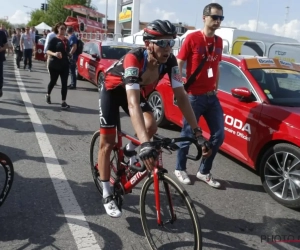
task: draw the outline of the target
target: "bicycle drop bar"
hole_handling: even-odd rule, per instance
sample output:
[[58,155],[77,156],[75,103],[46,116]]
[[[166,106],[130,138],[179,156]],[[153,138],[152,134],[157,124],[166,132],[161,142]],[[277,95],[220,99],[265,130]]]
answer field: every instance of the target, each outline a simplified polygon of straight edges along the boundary
[[[168,138],[167,138],[157,134],[153,135],[154,141],[150,142],[151,145],[155,147],[159,150],[162,148],[164,148],[171,151],[175,151],[179,149],[179,147],[175,144],[178,142],[189,142],[192,144],[194,144],[197,149],[197,155],[193,156],[194,155],[187,155],[186,157],[191,160],[197,161],[198,160],[202,157],[202,149],[201,145],[198,145],[197,139],[189,137]],[[146,167],[144,164],[140,167],[134,166],[129,166],[129,168],[135,171],[142,172],[146,171]]]

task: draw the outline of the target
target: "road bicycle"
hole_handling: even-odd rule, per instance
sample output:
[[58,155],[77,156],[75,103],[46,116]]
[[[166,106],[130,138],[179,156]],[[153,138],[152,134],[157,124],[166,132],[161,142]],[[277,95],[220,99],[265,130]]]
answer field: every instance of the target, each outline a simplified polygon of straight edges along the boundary
[[[123,153],[122,143],[122,139],[125,138],[140,146],[140,143],[137,138],[121,130],[120,119],[116,127],[117,133],[117,141],[112,151],[110,162],[111,174],[110,183],[119,208],[121,211],[123,203],[123,196],[129,194],[136,185],[147,176],[148,177],[142,186],[140,197],[140,214],[143,230],[149,244],[152,249],[169,249],[186,248],[198,250],[202,248],[202,234],[199,219],[196,210],[190,197],[187,192],[178,181],[169,176],[167,170],[163,167],[162,152],[172,153],[172,151],[178,150],[177,142],[187,141],[196,146],[197,152],[197,156],[187,155],[187,159],[198,160],[202,157],[202,151],[195,139],[186,137],[174,138],[166,138],[156,134],[151,142],[155,147],[159,154],[157,164],[152,173],[148,172],[144,165],[135,166],[137,165],[130,166]],[[102,196],[103,192],[98,169],[98,164],[94,157],[98,155],[99,142],[95,143],[100,137],[100,132],[96,131],[92,138],[90,148],[90,157],[91,169],[94,181],[98,190]],[[164,239],[170,241],[165,245],[161,244]],[[182,213],[184,205],[188,210]],[[157,237],[151,235],[157,232]],[[174,230],[172,226],[178,226]],[[178,205],[177,211],[174,207]],[[153,229],[149,228],[152,224]],[[191,228],[186,229],[187,225]],[[183,216],[187,216],[184,220]],[[164,233],[168,234],[165,237]],[[155,240],[159,241],[156,244]]]
[[[3,188],[0,194],[0,208],[8,196],[8,195],[12,185],[14,176],[14,168],[12,162],[8,156],[3,153],[0,152],[0,168],[3,168],[4,170],[5,175],[4,177],[4,185],[0,183],[0,187],[4,187]],[[2,176],[0,176],[2,182],[3,179]]]

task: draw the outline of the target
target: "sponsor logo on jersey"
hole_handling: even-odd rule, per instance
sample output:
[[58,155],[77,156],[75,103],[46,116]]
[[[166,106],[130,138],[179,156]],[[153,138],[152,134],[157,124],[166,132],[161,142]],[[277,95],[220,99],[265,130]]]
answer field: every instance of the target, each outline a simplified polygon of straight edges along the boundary
[[259,64],[275,64],[274,60],[272,59],[267,59],[269,58],[263,59],[265,58],[261,58],[257,59]]
[[139,75],[139,69],[136,67],[130,67],[126,68],[124,72],[124,76],[125,78],[130,77],[138,77]]

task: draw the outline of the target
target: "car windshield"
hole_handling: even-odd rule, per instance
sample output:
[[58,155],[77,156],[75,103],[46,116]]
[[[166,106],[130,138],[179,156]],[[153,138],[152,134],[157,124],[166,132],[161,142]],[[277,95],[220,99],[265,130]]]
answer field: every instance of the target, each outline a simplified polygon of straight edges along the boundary
[[118,60],[122,57],[129,51],[133,48],[125,46],[124,46],[102,46],[102,53],[101,57],[104,59],[113,59]]
[[38,43],[44,45],[45,45],[45,43],[46,39],[42,38],[43,39],[39,39]]
[[253,77],[254,77],[269,100],[271,104],[283,106],[300,107],[300,72],[292,70],[284,69],[251,69],[250,71]]

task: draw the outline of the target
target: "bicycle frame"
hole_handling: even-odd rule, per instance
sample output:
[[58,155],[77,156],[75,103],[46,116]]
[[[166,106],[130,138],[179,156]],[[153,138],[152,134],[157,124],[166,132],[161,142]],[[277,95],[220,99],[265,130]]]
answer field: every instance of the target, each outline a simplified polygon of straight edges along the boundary
[[[114,148],[118,149],[118,157],[117,176],[120,177],[120,182],[123,186],[124,194],[130,193],[135,186],[148,175],[147,169],[142,172],[138,172],[134,175],[128,180],[126,175],[124,171],[121,171],[126,167],[120,163],[123,163],[124,155],[122,147],[122,137],[126,138],[131,141],[136,145],[140,145],[139,141],[136,137],[129,135],[125,132],[121,130],[120,118],[116,128],[117,132],[117,142]],[[157,221],[158,225],[162,225],[160,209],[160,199],[159,180],[164,172],[168,171],[163,168],[162,155],[162,150],[160,150],[158,159],[157,164],[154,168],[153,172],[154,184],[155,199],[157,215]],[[165,183],[165,190],[167,194],[171,218],[171,221],[175,221],[176,217],[174,213],[169,186]]]

